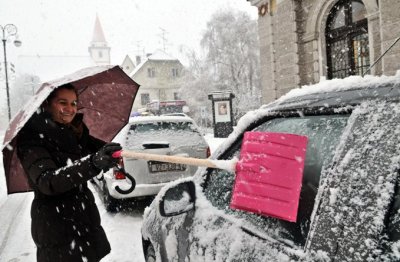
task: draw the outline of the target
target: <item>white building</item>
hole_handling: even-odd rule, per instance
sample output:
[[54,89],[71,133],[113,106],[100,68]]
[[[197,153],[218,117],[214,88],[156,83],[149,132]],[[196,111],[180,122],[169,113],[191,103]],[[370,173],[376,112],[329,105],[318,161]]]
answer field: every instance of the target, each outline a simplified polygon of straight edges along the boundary
[[[147,103],[156,100],[161,101],[176,100],[180,100],[179,90],[183,82],[184,71],[184,67],[178,59],[172,57],[161,50],[157,50],[156,52],[148,56],[141,62],[138,58],[136,62],[140,62],[130,74],[130,77],[139,84],[141,85],[133,106],[133,111],[136,111],[140,108],[145,107]],[[122,68],[125,68],[127,64],[122,64]],[[133,65],[133,61],[129,58],[129,59]],[[125,59],[124,62],[129,60]]]

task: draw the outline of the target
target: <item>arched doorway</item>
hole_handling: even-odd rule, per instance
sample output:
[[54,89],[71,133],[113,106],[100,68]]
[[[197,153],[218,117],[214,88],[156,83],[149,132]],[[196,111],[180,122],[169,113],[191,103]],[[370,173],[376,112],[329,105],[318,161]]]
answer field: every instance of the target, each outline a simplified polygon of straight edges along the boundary
[[329,13],[325,32],[327,56],[327,71],[329,79],[336,78],[343,78],[352,75],[362,75],[368,68],[370,64],[369,53],[368,25],[366,16],[367,12],[365,7],[361,0],[354,0],[350,1],[346,0],[339,0]]

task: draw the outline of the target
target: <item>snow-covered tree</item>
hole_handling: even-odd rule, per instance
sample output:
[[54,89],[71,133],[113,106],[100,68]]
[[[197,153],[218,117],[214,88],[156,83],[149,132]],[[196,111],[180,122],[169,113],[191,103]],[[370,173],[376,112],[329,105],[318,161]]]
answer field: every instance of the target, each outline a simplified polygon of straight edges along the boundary
[[[190,64],[188,69],[191,73],[192,79],[187,81],[181,90],[181,96],[188,101],[188,104],[193,108],[204,106],[211,107],[211,103],[208,99],[208,94],[213,91],[226,91],[231,90],[235,95],[233,102],[233,110],[235,118],[238,118],[247,111],[254,109],[260,106],[261,96],[260,69],[257,27],[257,22],[251,19],[247,13],[229,9],[219,11],[212,16],[202,37],[201,44],[205,56],[202,60],[192,51],[187,52],[188,60]],[[194,118],[198,118],[197,113]]]
[[209,73],[212,76],[214,89],[223,91],[232,90],[236,97],[233,101],[235,105],[233,109],[236,117],[240,116],[245,112],[260,106],[260,69],[257,27],[256,21],[251,19],[247,13],[233,10],[223,10],[214,14],[207,25],[207,29],[202,38],[201,45],[205,49]]

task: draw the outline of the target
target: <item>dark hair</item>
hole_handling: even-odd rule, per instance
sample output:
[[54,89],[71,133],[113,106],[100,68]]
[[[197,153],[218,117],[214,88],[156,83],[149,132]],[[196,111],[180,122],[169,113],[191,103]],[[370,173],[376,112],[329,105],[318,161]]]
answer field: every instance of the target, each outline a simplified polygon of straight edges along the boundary
[[78,93],[76,89],[72,84],[68,83],[69,84],[65,84],[58,87],[53,90],[47,98],[46,101],[49,103],[55,96],[58,90],[64,89],[69,90],[70,90],[74,91],[77,97],[78,97]]

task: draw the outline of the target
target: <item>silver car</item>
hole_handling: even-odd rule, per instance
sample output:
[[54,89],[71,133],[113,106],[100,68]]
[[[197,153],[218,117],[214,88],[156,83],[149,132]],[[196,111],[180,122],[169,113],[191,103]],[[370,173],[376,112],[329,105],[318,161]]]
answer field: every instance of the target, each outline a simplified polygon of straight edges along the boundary
[[[120,143],[124,150],[129,150],[137,152],[154,154],[200,158],[207,158],[210,154],[210,150],[208,145],[195,122],[189,116],[141,116],[137,117],[132,117],[129,122],[112,141]],[[132,182],[121,172],[116,168],[105,173],[101,176],[94,179],[100,191],[105,206],[108,211],[117,211],[122,200],[131,200],[156,195],[165,184],[169,182],[180,178],[192,176],[198,167],[180,164],[176,164],[127,158],[123,157],[121,161],[120,166],[135,179],[136,183],[134,190],[130,190]]]
[[[215,152],[211,159],[229,160],[240,157],[244,131],[292,133],[309,137],[296,223],[281,219],[231,207],[237,174],[220,169],[199,168],[195,176],[172,182],[161,190],[149,208],[145,210],[142,228],[143,249],[146,261],[278,261],[400,261],[400,74],[391,77],[353,76],[342,80],[336,79],[294,90],[277,101],[247,114],[240,119],[234,131]],[[248,204],[263,206],[274,201],[276,210],[289,204],[281,197],[273,197],[251,189],[255,185],[260,187],[260,176],[249,176],[248,187],[238,194],[248,199]],[[261,182],[283,195],[287,194],[286,187],[274,187],[273,183]],[[269,168],[266,160],[259,168]],[[283,172],[287,165],[280,165]]]

